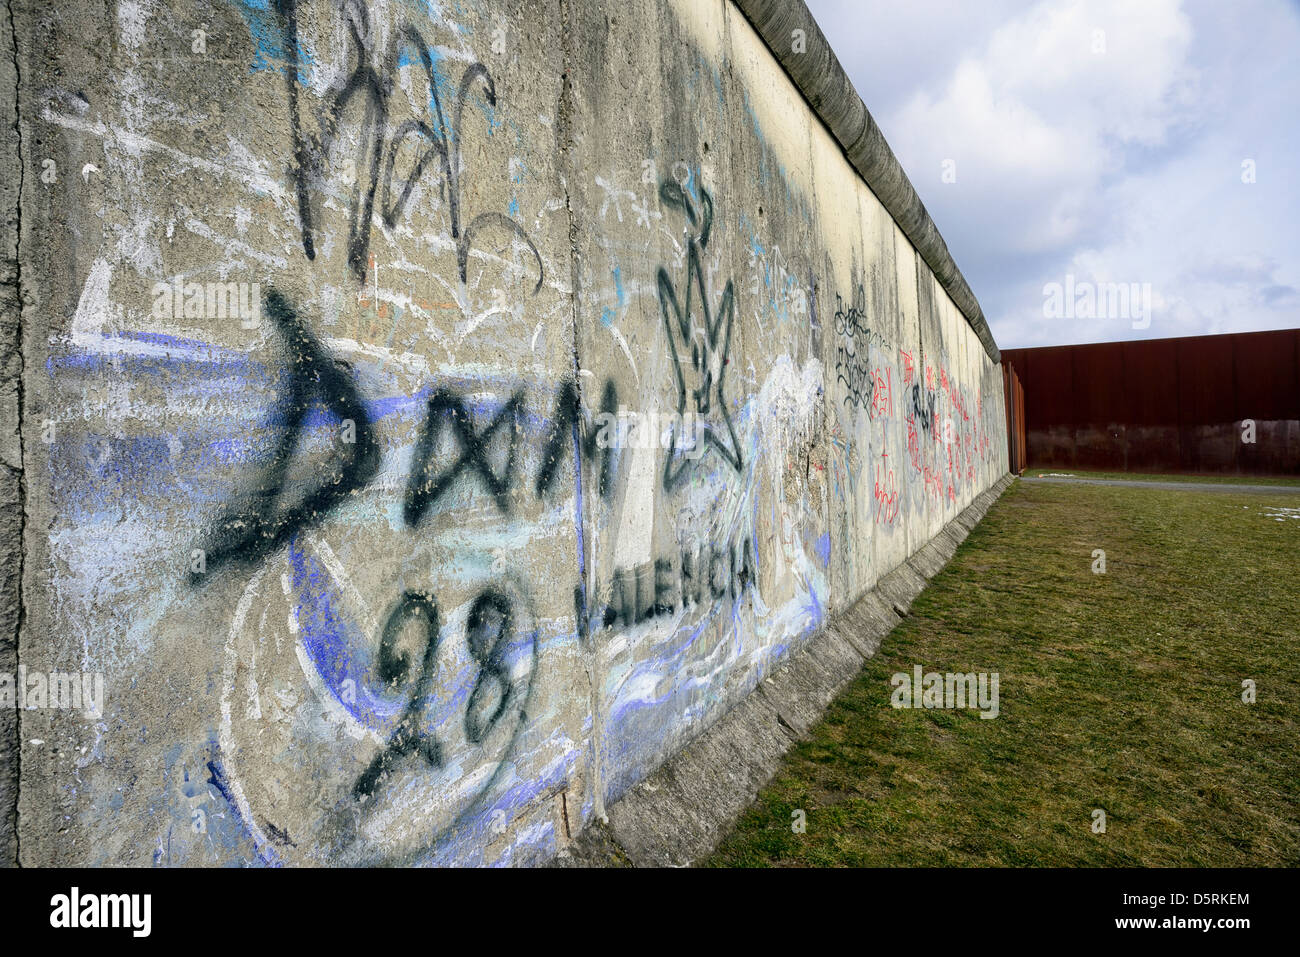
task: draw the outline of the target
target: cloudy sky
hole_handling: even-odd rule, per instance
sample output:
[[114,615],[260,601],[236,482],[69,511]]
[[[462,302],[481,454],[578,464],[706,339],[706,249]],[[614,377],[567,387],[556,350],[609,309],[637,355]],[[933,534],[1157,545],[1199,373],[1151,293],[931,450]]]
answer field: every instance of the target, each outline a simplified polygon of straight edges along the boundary
[[[977,0],[806,0],[948,243],[1003,348],[1300,327],[1300,4],[1283,0]],[[1152,297],[1149,326],[1137,318],[1054,318],[1045,315],[1045,285],[1065,282],[1084,283],[1147,283]]]

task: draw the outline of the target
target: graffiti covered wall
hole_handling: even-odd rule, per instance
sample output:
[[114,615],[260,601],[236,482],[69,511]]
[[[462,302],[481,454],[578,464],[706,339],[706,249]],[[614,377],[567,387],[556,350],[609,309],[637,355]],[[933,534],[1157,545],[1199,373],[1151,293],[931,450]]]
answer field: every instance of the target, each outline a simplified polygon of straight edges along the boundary
[[543,861],[727,709],[1007,471],[1001,374],[962,313],[731,2],[548,0],[359,3],[354,0],[118,0],[105,6],[17,7],[19,239],[12,253],[21,289],[22,616],[15,662],[43,680],[18,682],[21,761],[9,760],[24,864],[523,864]]

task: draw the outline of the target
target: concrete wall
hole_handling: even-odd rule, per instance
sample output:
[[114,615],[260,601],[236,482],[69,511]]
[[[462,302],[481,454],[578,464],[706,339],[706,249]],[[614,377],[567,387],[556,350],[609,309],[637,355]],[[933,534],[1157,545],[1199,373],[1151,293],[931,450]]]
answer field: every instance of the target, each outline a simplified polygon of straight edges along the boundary
[[[24,504],[18,526],[1,534],[6,580],[24,585],[2,621],[26,670],[102,673],[103,710],[23,709],[19,741],[8,724],[0,793],[18,796],[15,854],[24,864],[529,863],[544,860],[733,704],[1007,470],[1001,375],[973,327],[745,18],[728,0],[465,0],[459,3],[114,2],[13,7],[20,156],[6,154],[9,208],[4,336],[22,341],[7,365],[4,495]],[[704,440],[691,450],[680,427],[604,449],[598,415],[622,409],[642,415],[699,412]],[[218,315],[226,282],[250,298],[248,313]]]

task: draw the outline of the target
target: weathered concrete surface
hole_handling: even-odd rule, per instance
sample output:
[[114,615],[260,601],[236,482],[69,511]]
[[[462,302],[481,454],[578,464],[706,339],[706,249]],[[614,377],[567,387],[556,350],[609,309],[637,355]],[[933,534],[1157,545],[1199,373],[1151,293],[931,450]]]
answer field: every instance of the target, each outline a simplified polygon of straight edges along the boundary
[[[10,11],[0,24],[0,119],[6,131],[0,139],[0,351],[0,673],[15,674],[22,604],[19,595],[23,566],[22,545],[25,499],[23,484],[20,415],[23,362],[21,345],[20,198],[24,172],[19,156],[21,129],[18,119],[18,81],[15,25]],[[0,867],[17,864],[17,812],[20,759],[18,716],[16,710],[0,707]]]
[[976,297],[959,270],[937,228],[898,161],[803,0],[735,0],[739,7],[844,149],[849,160],[912,243],[978,335],[992,363],[998,363],[1001,356]]
[[[900,619],[887,608],[879,586],[850,609],[836,616],[827,630],[812,640],[713,727],[668,761],[611,808],[609,820],[563,851],[556,860],[558,866],[685,866],[708,854],[779,768],[782,757],[795,741],[805,736],[827,705],[876,650]],[[973,527],[1014,478],[1006,475],[962,512]],[[955,519],[947,527],[963,541],[968,533]]]
[[[19,499],[21,563],[5,560],[5,620],[23,668],[102,679],[103,710],[35,703],[20,712],[21,751],[6,756],[0,781],[19,781],[17,855],[22,864],[529,864],[549,859],[704,731],[766,701],[791,728],[807,727],[871,641],[827,626],[881,582],[890,597],[861,614],[883,626],[921,587],[908,561],[1007,471],[1000,374],[967,317],[743,16],[729,1],[486,0],[444,9],[404,3],[118,1],[105,5],[11,6],[20,132],[6,206],[11,281],[5,287],[8,394],[24,425],[2,421],[8,496]],[[740,763],[717,786],[750,792],[763,767]],[[755,695],[777,668],[802,653],[804,665]],[[679,416],[702,423],[698,447]]]

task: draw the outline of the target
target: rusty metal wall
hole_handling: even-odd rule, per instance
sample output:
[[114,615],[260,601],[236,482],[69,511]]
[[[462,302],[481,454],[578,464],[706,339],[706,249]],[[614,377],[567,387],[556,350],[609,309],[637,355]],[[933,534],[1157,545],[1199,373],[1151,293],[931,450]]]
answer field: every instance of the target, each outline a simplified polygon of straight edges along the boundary
[[1005,361],[1002,365],[1004,386],[1005,406],[1007,422],[1009,471],[1018,474],[1023,472],[1027,465],[1027,444],[1025,406],[1025,391],[1014,368]]
[[[1002,356],[1024,386],[1028,466],[1106,470],[1270,474],[1300,474],[1300,329],[1290,330],[1042,348],[1003,350]],[[1255,424],[1252,443],[1248,420]]]

